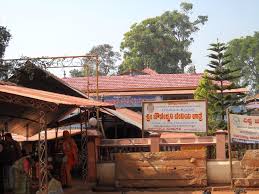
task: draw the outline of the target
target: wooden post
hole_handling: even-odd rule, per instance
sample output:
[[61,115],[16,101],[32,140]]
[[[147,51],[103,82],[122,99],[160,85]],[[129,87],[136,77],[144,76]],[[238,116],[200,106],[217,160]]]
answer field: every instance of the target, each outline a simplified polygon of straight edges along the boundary
[[29,124],[26,124],[26,141],[30,140],[29,139]]
[[150,148],[150,152],[159,152],[160,150],[160,134],[156,133],[151,133],[150,135],[151,143]]
[[230,125],[229,108],[227,108],[227,116],[228,124],[227,122],[228,136],[228,148],[229,158],[230,172],[230,176],[231,188],[233,188],[233,183],[232,168],[232,161],[231,146],[231,140]]
[[99,99],[99,60],[97,55],[96,60],[96,98],[98,102]]
[[119,138],[118,137],[118,121],[117,117],[114,118],[115,122],[115,139]]
[[144,118],[145,120],[144,115],[144,102],[142,102],[142,132],[141,130],[142,134],[142,138],[144,138]]
[[227,131],[223,130],[217,130],[216,133],[216,159],[219,160],[225,160],[226,158],[226,139]]

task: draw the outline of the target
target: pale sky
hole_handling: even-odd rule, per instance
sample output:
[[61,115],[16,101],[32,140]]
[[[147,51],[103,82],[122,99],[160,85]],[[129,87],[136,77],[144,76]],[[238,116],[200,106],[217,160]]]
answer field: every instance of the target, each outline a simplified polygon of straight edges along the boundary
[[[6,51],[5,58],[18,58],[22,56],[34,57],[45,56],[82,55],[86,53],[95,45],[107,43],[112,45],[115,50],[119,51],[121,41],[124,33],[128,31],[131,25],[136,22],[139,22],[149,17],[160,15],[165,11],[177,9],[182,1],[178,0],[78,0],[0,0],[0,25],[5,26],[11,31],[12,38]],[[259,31],[259,1],[255,0],[189,0],[194,6],[193,15],[208,15],[208,21],[194,37],[194,41],[190,49],[192,53],[192,60],[199,72],[203,71],[208,63],[209,59],[207,57],[209,44],[218,40],[226,42],[239,37],[248,35],[252,35],[254,31]]]

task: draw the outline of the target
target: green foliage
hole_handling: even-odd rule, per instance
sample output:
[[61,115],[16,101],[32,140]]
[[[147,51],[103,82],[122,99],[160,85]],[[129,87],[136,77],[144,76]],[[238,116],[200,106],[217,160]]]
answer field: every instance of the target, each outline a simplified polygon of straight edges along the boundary
[[84,71],[83,70],[73,69],[74,70],[70,70],[69,72],[72,77],[84,77],[85,75]]
[[119,73],[131,69],[137,69],[141,70],[147,67],[155,70],[159,73],[183,73],[185,66],[191,63],[191,54],[188,49],[193,40],[191,36],[193,33],[198,31],[200,25],[204,25],[207,20],[208,16],[199,16],[192,22],[190,18],[193,5],[190,3],[181,3],[181,11],[174,10],[172,11],[167,11],[160,16],[149,18],[139,23],[133,24],[128,32],[124,34],[123,40],[121,44],[121,49],[124,53],[123,57],[123,61],[119,68]]
[[[119,52],[113,51],[113,47],[111,45],[107,44],[103,44],[103,45],[94,46],[90,51],[89,54],[96,54],[98,55],[99,65],[99,75],[108,75],[114,73],[117,69],[116,62],[120,59],[120,55]],[[84,68],[81,70],[74,69],[70,71],[70,75],[73,77],[80,77],[84,76],[89,75],[91,76],[96,74],[96,65],[94,64],[85,64]]]
[[186,73],[192,74],[196,73],[196,69],[194,65],[190,65],[187,70]]
[[197,99],[208,99],[210,95],[210,94],[215,93],[215,92],[212,81],[208,79],[208,74],[209,73],[205,72],[203,77],[199,82],[199,84],[197,88],[194,93],[194,98]]
[[211,44],[210,51],[212,51],[209,57],[211,60],[209,65],[210,69],[205,71],[208,73],[208,80],[212,81],[213,90],[218,92],[213,92],[209,94],[209,99],[212,105],[213,102],[213,111],[212,113],[214,118],[220,118],[219,120],[220,122],[214,127],[224,129],[226,128],[225,117],[226,113],[226,109],[230,106],[238,105],[243,102],[241,101],[246,95],[242,93],[237,93],[233,94],[225,92],[228,90],[240,88],[240,86],[234,83],[233,80],[240,78],[240,74],[238,72],[241,70],[237,68],[233,69],[228,68],[228,64],[231,63],[230,55],[225,52],[227,49],[226,44],[217,42],[216,44]]
[[231,63],[228,64],[229,68],[235,68],[237,67],[241,69],[241,77],[235,81],[237,82],[235,83],[241,84],[245,84],[247,83],[251,89],[251,93],[254,94],[259,93],[259,32],[255,32],[253,36],[248,36],[233,40],[228,43],[227,53],[232,55],[230,55],[230,57]]
[[218,124],[216,117],[215,118],[214,112],[216,111],[216,107],[214,106],[214,102],[212,98],[210,96],[215,94],[216,92],[216,91],[213,86],[213,82],[208,78],[208,73],[205,72],[203,77],[199,82],[199,84],[197,88],[194,93],[194,99],[198,99],[198,100],[202,99],[206,99],[208,104],[208,134],[211,135],[214,133]]
[[[7,27],[0,26],[0,58],[1,60],[4,56],[5,50],[8,45],[9,42],[11,38],[11,34],[10,33],[6,28]],[[0,79],[6,79],[8,74],[9,69],[11,68],[10,64],[3,64],[0,60]]]
[[100,70],[100,74],[102,75],[106,75],[111,74],[111,73],[116,71],[117,67],[116,68],[116,63],[119,59],[120,61],[120,53],[118,52],[113,51],[113,47],[111,45],[107,44],[103,44],[103,45],[94,46],[90,51],[90,54],[98,54],[99,58],[100,65],[99,63]]
[[7,27],[0,26],[0,58],[3,58],[5,51],[6,47],[7,47],[10,40],[11,36],[10,32],[5,28]]

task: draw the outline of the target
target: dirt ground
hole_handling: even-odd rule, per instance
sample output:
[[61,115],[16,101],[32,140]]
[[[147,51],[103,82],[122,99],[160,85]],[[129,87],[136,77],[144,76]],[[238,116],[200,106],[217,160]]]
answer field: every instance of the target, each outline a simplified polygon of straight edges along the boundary
[[[125,192],[119,191],[121,192],[115,191],[103,191],[97,192],[91,191],[91,190],[90,186],[80,185],[80,184],[70,189],[66,189],[64,190],[64,194],[201,194],[204,192],[200,191],[174,191],[173,189],[169,191],[158,191],[160,190],[152,191],[123,191]],[[212,191],[212,194],[234,194],[234,191]],[[251,191],[253,190],[249,190],[248,189],[247,194],[259,194],[259,190]]]
[[[90,185],[87,183],[83,183],[82,181],[76,180],[77,181],[73,180],[74,183],[72,188],[64,190],[64,194],[202,194],[202,191],[174,191],[173,189],[169,191],[161,191],[157,190],[153,191],[126,191],[122,192],[114,191],[107,192],[103,191],[97,192],[91,191],[92,185]],[[212,191],[212,194],[234,194],[234,191]],[[259,190],[258,189],[253,191],[248,189],[247,194],[259,194]]]
[[[202,191],[169,191],[160,191],[162,192],[156,191],[151,192],[145,191],[141,191],[119,192],[101,192],[83,191],[72,191],[74,192],[65,191],[65,194],[98,194],[202,194]],[[234,192],[224,191],[213,191],[212,194],[234,194]],[[259,191],[248,191],[247,194],[259,194]]]

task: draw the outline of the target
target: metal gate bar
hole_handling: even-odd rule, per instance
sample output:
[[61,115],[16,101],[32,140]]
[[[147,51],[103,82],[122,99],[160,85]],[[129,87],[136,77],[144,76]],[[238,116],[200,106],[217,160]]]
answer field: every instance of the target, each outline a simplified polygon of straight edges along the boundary
[[[87,128],[88,116],[89,112],[85,108],[81,108],[80,111],[80,115],[81,121],[80,125],[81,129],[81,156],[82,174],[82,178],[83,180],[87,180],[88,168],[87,159],[88,161],[88,152],[87,147],[88,139]],[[84,123],[84,127],[83,125]]]
[[46,116],[44,111],[40,111],[40,125],[39,136],[38,147],[39,165],[39,189],[40,193],[48,193],[48,166],[47,161],[48,163],[47,142],[47,129],[46,120]]

